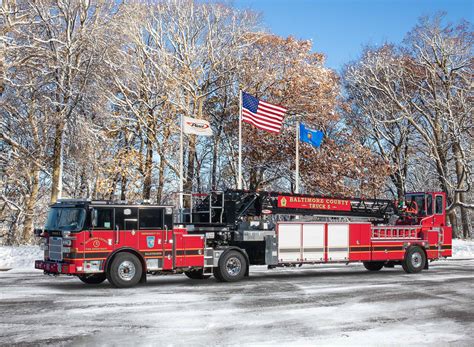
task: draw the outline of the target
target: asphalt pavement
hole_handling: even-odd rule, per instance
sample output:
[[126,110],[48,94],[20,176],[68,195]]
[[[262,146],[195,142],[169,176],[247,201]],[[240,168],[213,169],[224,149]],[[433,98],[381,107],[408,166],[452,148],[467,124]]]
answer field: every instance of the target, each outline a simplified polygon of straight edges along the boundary
[[268,270],[264,267],[251,267],[250,278],[238,283],[218,283],[213,278],[206,280],[191,280],[183,275],[149,277],[148,283],[131,289],[114,289],[106,282],[99,285],[87,285],[72,277],[49,277],[36,270],[13,270],[0,273],[0,345],[10,346],[21,345],[75,346],[108,345],[124,346],[133,345],[204,345],[208,346],[221,345],[404,345],[409,344],[474,346],[474,260],[448,260],[432,263],[429,270],[418,274],[405,274],[401,268],[385,269],[374,273],[366,271],[361,264],[316,266],[291,269]]

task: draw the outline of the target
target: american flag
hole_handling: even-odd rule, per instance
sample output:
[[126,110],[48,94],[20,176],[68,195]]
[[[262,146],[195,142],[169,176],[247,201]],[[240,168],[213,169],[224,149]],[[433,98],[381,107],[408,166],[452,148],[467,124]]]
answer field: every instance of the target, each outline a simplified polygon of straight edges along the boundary
[[284,117],[283,117],[287,110],[285,108],[262,101],[251,95],[244,92],[242,92],[242,121],[249,123],[263,130],[271,132],[279,133],[281,129]]

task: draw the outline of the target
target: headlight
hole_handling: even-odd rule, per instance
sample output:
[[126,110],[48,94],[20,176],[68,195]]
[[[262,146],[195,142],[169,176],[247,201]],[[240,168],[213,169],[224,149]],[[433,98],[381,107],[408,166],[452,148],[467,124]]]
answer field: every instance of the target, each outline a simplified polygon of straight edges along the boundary
[[69,237],[71,235],[71,231],[62,231],[62,236],[65,237]]
[[64,240],[63,238],[63,246],[71,246],[72,242],[71,240]]

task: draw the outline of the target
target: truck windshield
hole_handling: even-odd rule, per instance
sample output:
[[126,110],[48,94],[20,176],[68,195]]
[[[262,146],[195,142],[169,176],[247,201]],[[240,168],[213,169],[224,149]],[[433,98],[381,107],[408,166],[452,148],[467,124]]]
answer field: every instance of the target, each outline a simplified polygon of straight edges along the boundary
[[47,230],[74,231],[78,231],[82,230],[84,223],[86,214],[84,208],[52,208],[49,213],[45,228]]

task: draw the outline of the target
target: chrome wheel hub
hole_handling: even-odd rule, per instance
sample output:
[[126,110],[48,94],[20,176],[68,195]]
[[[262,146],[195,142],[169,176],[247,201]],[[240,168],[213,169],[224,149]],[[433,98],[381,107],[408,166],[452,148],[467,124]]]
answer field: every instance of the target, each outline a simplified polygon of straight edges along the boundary
[[120,278],[121,279],[125,281],[129,281],[133,279],[136,273],[136,269],[134,264],[132,262],[128,261],[124,261],[119,265],[118,270],[118,274]]
[[411,258],[411,262],[413,267],[418,268],[422,265],[422,257],[420,253],[416,252],[417,253],[412,254]]
[[226,269],[227,273],[231,276],[237,276],[241,271],[242,266],[241,262],[238,258],[234,257],[232,257],[228,259],[226,263]]

